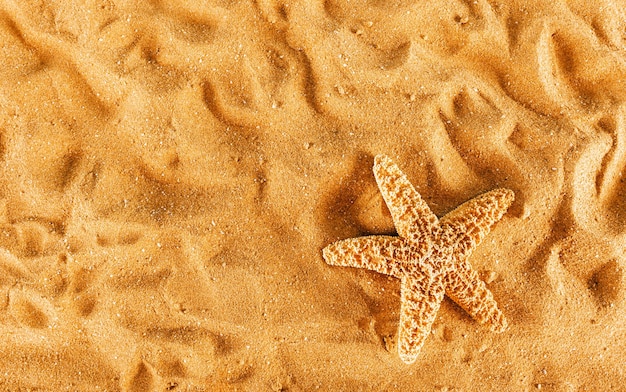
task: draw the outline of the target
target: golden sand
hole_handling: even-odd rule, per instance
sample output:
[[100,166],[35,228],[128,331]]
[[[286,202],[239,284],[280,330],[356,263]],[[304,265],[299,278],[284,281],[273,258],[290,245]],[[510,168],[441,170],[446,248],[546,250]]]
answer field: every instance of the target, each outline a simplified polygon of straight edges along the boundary
[[[485,391],[584,391],[626,390],[626,276],[626,180],[626,3],[622,1],[409,1],[322,0],[34,1],[0,0],[0,391],[36,390],[53,391]],[[449,299],[444,300],[416,363],[406,366],[395,351],[400,307],[400,281],[375,272],[328,266],[320,250],[337,239],[396,233],[371,171],[375,154],[390,155],[438,217],[491,188],[509,188],[515,192],[515,203],[469,258],[509,321],[508,331],[497,335],[482,327]]]

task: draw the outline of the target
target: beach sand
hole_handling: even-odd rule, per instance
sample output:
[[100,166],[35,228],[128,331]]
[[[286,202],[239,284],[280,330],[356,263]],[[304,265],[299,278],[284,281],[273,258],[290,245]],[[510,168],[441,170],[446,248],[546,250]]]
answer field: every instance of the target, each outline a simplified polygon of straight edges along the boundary
[[[626,390],[626,255],[626,3],[622,1],[418,1],[312,0],[32,1],[0,0],[0,391],[613,391]],[[408,366],[399,359],[396,344],[400,307],[400,281],[368,270],[329,266],[320,251],[335,240],[396,231],[371,171],[375,155],[385,154],[396,162],[438,217],[485,191],[503,187],[515,191],[515,202],[469,259],[489,288],[509,322],[508,331],[497,335],[478,323],[446,297],[416,363]]]

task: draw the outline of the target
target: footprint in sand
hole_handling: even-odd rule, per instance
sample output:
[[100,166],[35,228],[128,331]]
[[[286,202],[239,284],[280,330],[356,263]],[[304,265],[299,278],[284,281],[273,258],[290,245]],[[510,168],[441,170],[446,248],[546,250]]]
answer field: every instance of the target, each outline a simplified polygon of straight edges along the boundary
[[624,197],[626,193],[626,186],[624,182],[624,176],[626,169],[626,106],[621,106],[599,120],[595,129],[591,129],[585,141],[586,145],[580,154],[574,168],[572,183],[572,211],[577,223],[592,232],[599,232],[613,237],[626,238],[626,227],[624,223],[626,216],[626,205]]
[[600,306],[605,307],[613,306],[624,297],[624,286],[625,282],[624,277],[624,266],[616,260],[610,260],[595,271],[588,283],[589,288],[593,294]]
[[56,321],[57,316],[53,305],[37,293],[27,289],[11,289],[9,293],[8,311],[19,324],[36,329],[43,329],[48,327]]

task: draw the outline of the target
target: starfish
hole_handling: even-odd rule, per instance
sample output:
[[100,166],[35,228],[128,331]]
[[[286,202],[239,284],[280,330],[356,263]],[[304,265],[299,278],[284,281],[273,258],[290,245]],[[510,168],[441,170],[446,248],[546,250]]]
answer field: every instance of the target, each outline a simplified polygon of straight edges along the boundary
[[513,191],[501,188],[487,192],[463,204],[439,219],[434,214],[397,165],[384,155],[377,155],[375,159],[373,170],[379,188],[391,214],[399,236],[374,235],[337,241],[323,248],[323,257],[329,265],[364,268],[401,279],[401,309],[398,336],[398,351],[400,359],[407,364],[414,363],[432,325],[445,294],[480,323],[487,323],[493,332],[502,332],[506,330],[508,323],[490,292],[468,261],[469,256],[490,231],[492,226],[500,220],[514,199]]

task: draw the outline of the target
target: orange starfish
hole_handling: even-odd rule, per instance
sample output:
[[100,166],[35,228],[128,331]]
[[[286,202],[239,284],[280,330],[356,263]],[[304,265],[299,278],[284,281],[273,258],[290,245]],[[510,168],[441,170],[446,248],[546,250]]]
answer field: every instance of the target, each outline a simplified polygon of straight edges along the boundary
[[401,310],[398,337],[398,350],[400,359],[409,365],[415,361],[426,338],[445,294],[481,323],[487,323],[493,332],[504,332],[508,324],[492,295],[468,261],[469,255],[490,231],[492,226],[502,217],[514,199],[513,191],[506,189],[496,189],[481,195],[463,204],[440,219],[436,217],[397,165],[384,155],[377,155],[373,169],[380,190],[393,218],[399,237],[387,236],[368,236],[338,241],[324,248],[323,255],[327,263],[332,265],[365,268],[401,279]]

